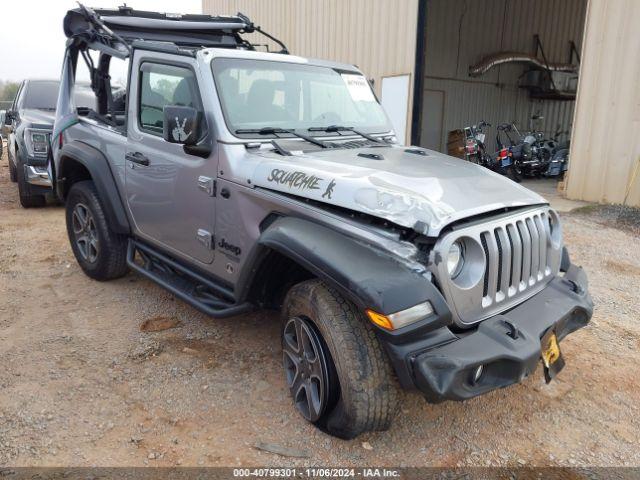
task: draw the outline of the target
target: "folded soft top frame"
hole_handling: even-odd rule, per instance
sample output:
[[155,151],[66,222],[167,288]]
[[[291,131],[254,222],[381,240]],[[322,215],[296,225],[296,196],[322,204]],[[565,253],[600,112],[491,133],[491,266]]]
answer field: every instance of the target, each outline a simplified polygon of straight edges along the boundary
[[[118,111],[115,105],[109,72],[109,65],[113,57],[127,59],[134,48],[194,56],[197,50],[209,47],[254,50],[258,46],[243,38],[242,34],[260,33],[281,46],[279,53],[288,54],[286,46],[280,41],[253,24],[249,18],[239,13],[235,16],[183,15],[133,10],[123,5],[117,9],[92,9],[79,3],[79,7],[67,12],[63,24],[65,34],[68,38],[63,75],[64,94],[68,99],[58,103],[64,107],[69,105],[78,59],[82,58],[90,73],[92,89],[96,95],[97,103],[96,110],[82,113],[114,127],[118,126],[117,117],[125,112]],[[55,121],[61,125],[76,117],[79,111],[68,111],[63,108],[59,111],[60,121]],[[99,52],[97,63],[89,53],[91,50]]]
[[122,58],[129,55],[133,42],[140,48],[146,40],[155,44],[159,42],[173,44],[178,47],[195,48],[215,47],[220,48],[235,48],[255,50],[256,45],[243,38],[242,34],[258,32],[275,42],[281,47],[280,53],[288,54],[286,46],[279,40],[265,32],[248,18],[240,13],[234,16],[217,16],[194,14],[181,15],[134,10],[123,5],[117,9],[92,9],[79,3],[79,8],[67,11],[63,25],[66,36],[81,49],[85,48],[98,50],[110,55]]

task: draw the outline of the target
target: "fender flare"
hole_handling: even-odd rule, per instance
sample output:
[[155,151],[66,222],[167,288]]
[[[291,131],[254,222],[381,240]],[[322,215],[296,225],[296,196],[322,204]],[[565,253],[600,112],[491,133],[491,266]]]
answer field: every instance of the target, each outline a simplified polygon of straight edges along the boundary
[[363,310],[368,308],[383,314],[389,314],[401,311],[427,301],[431,301],[436,311],[449,311],[440,293],[429,279],[397,261],[390,255],[332,229],[310,221],[294,217],[281,217],[276,220],[261,234],[258,243],[277,251],[296,262],[338,290]]
[[109,224],[114,233],[130,235],[131,231],[130,222],[121,198],[112,170],[106,157],[98,149],[79,141],[74,141],[64,145],[58,154],[60,159],[56,169],[59,174],[56,180],[56,192],[63,202],[68,194],[66,190],[65,166],[66,162],[74,161],[82,165],[88,171],[95,186]]

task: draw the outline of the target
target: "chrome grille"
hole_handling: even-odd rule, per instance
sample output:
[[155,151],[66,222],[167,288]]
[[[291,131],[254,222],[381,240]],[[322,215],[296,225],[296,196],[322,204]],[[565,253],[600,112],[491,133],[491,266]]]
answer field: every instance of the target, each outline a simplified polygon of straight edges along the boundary
[[465,266],[459,278],[451,279],[446,269],[446,262],[433,261],[433,270],[458,323],[470,324],[499,313],[518,304],[538,292],[558,273],[561,255],[561,231],[557,214],[548,207],[498,217],[481,223],[458,228],[442,237],[434,247],[435,258],[445,258],[453,242],[460,241],[465,245]]
[[483,292],[483,306],[488,306],[495,302],[500,302],[521,292],[541,281],[551,274],[547,254],[547,243],[549,239],[548,219],[545,211],[524,219],[501,225],[490,231],[480,232],[482,244],[487,261]]

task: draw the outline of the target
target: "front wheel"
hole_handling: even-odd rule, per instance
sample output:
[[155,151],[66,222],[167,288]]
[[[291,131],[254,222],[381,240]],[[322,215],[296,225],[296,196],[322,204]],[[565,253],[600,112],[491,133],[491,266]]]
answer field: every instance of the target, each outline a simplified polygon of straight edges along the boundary
[[73,184],[69,192],[66,203],[66,221],[68,236],[77,261],[85,273],[91,278],[103,281],[123,277],[128,271],[126,260],[127,246],[127,240],[126,236],[116,234],[110,229],[96,189],[92,181],[83,181]]
[[310,280],[296,285],[289,291],[284,302],[282,335],[283,361],[286,380],[296,408],[304,418],[328,433],[341,438],[350,439],[366,431],[385,430],[390,426],[397,409],[398,389],[390,363],[370,324],[356,307],[339,293],[318,280]]
[[17,173],[16,168],[11,159],[12,158],[8,158],[9,169],[10,177],[10,181],[14,183],[18,182],[17,181]]

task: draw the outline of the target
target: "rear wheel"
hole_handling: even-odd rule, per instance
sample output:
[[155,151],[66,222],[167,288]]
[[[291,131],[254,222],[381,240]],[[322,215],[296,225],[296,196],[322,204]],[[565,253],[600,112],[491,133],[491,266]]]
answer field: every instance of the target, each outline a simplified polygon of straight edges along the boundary
[[309,280],[296,285],[289,291],[284,302],[282,335],[283,359],[286,380],[296,408],[303,417],[328,433],[343,438],[353,438],[366,431],[385,430],[389,427],[395,414],[398,400],[398,389],[391,366],[370,324],[354,305],[333,289],[316,280]]
[[28,185],[24,176],[24,166],[18,162],[16,175],[18,186],[19,199],[22,207],[26,208],[43,207],[46,203],[45,195],[34,195],[30,194]]
[[96,190],[92,181],[82,181],[73,184],[69,192],[66,203],[66,220],[68,236],[76,259],[83,270],[89,277],[103,281],[123,277],[128,271],[126,260],[127,244],[127,237],[113,233],[109,226]]
[[506,176],[512,180],[517,183],[520,183],[522,180],[522,176],[518,169],[513,165],[511,165],[505,168],[505,170]]

